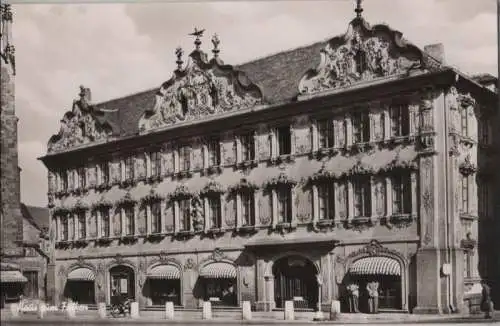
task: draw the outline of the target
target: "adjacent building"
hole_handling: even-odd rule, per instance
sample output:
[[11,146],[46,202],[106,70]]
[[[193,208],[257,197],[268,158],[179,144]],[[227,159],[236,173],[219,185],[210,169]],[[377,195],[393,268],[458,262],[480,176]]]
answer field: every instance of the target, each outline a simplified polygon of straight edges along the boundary
[[467,295],[473,292],[481,278],[492,278],[500,269],[488,244],[496,240],[494,227],[498,227],[494,198],[499,176],[495,169],[498,114],[497,89],[490,87],[497,79],[481,79],[485,85],[445,64],[442,44],[421,49],[405,40],[401,33],[386,25],[368,25],[359,6],[344,35],[235,66],[223,63],[218,36],[213,36],[210,56],[202,48],[203,31],[195,31],[195,47],[186,58],[182,49],[176,49],[177,67],[172,77],[158,88],[93,105],[90,89],[82,86],[77,100],[62,118],[60,131],[49,139],[47,154],[41,158],[49,172],[50,237],[53,245],[50,268],[55,269],[48,284],[57,302],[69,298],[82,303],[110,302],[115,290],[139,302],[142,309],[173,301],[178,307],[194,308],[207,299],[217,306],[237,306],[249,300],[257,311],[283,308],[285,300],[294,300],[296,307],[307,309],[328,308],[333,300],[341,300],[346,310],[349,284],[360,286],[361,310],[365,310],[367,282],[378,281],[381,310],[440,313],[467,309]]
[[20,174],[21,170],[18,165],[17,117],[15,113],[15,64],[14,47],[12,43],[11,28],[13,15],[9,4],[0,4],[0,53],[1,83],[0,93],[1,111],[1,174],[0,178],[1,182],[1,261],[0,271],[1,285],[1,307],[7,302],[18,301],[23,297],[27,299],[40,299],[45,300],[45,289],[46,271],[48,260],[48,250],[49,213],[47,208],[28,206],[21,203],[20,190]]

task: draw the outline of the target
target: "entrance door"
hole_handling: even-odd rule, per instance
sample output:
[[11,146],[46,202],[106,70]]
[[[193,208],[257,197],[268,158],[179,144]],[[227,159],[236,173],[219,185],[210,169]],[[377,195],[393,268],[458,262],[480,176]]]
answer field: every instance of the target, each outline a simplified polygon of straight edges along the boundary
[[130,267],[126,266],[115,266],[110,271],[111,284],[110,291],[111,291],[110,296],[112,299],[114,296],[114,290],[124,298],[135,299],[135,285],[134,272]]
[[316,308],[318,296],[318,286],[316,278],[316,270],[312,263],[308,260],[301,257],[292,256],[283,258],[275,262],[273,268],[273,272],[275,279],[275,300],[277,308],[284,308],[285,301],[294,301],[295,308]]

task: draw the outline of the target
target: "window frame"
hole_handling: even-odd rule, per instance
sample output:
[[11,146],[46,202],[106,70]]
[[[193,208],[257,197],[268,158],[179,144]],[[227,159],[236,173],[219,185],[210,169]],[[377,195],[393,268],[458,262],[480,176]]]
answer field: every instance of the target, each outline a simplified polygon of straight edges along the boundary
[[221,148],[220,139],[215,137],[210,139],[209,140],[207,144],[207,155],[208,167],[216,167],[221,165]]
[[135,208],[131,205],[127,205],[122,208],[124,213],[124,217],[125,223],[123,226],[124,228],[124,232],[126,236],[131,236],[135,235]]
[[210,224],[209,228],[214,229],[218,229],[222,228],[222,205],[220,196],[215,194],[207,197],[208,211],[208,216],[210,223]]
[[318,149],[327,149],[335,147],[334,127],[332,119],[322,119],[317,121],[317,127]]
[[469,129],[468,115],[467,108],[461,108],[460,113],[460,131],[462,136],[465,137],[469,137]]
[[178,227],[178,231],[183,232],[191,231],[191,223],[192,225],[191,216],[191,201],[188,197],[183,199],[179,199],[177,200],[178,210],[179,215],[178,218],[179,225]]
[[241,226],[245,227],[248,226],[255,226],[255,194],[250,191],[243,191],[239,193],[240,197],[240,212]]
[[352,144],[366,143],[370,141],[370,120],[369,113],[367,110],[363,110],[352,113],[351,117],[352,135]]
[[370,176],[356,176],[351,180],[353,188],[353,209],[354,207],[353,216],[355,218],[359,218],[370,217],[372,213],[371,210],[371,183]]
[[404,137],[409,135],[409,105],[402,103],[393,103],[390,107],[389,112],[390,110],[391,137]]
[[185,146],[179,146],[178,150],[177,150],[179,155],[178,156],[179,162],[178,171],[181,172],[185,172],[190,171],[191,167],[191,147],[187,145],[183,145]]
[[100,208],[100,215],[101,223],[100,236],[106,238],[110,237],[111,235],[110,229],[111,223],[111,219],[110,215],[109,208]]
[[286,185],[282,185],[275,188],[277,201],[277,213],[276,220],[278,224],[287,223],[291,223],[293,219],[292,212],[292,192],[290,187]]
[[246,133],[241,135],[240,135],[241,157],[241,161],[243,162],[250,161],[255,159],[255,155],[254,144],[255,141],[252,133]]
[[70,234],[69,231],[70,227],[69,220],[69,214],[65,214],[60,216],[61,230],[61,240],[64,241],[68,241],[69,239]]
[[463,175],[462,173],[461,178],[461,204],[460,209],[463,214],[465,214],[469,213],[470,204],[469,191],[470,187],[469,180],[469,176],[467,175]]
[[334,183],[329,181],[316,184],[318,196],[318,221],[324,221],[333,220],[335,216],[335,192]]
[[135,159],[133,155],[129,155],[131,156],[127,156],[124,160],[125,172],[125,181],[134,180],[135,176]]
[[292,153],[292,140],[291,129],[290,125],[285,125],[287,126],[281,126],[276,128],[276,136],[277,154],[278,156],[282,156],[291,155]]
[[161,201],[154,201],[149,204],[150,208],[151,224],[151,233],[155,234],[163,232],[162,231],[162,226],[163,228],[162,222]]
[[151,176],[156,177],[157,177],[161,176],[162,172],[161,171],[162,160],[161,153],[160,151],[153,151],[149,153],[150,157],[150,166]]
[[110,172],[109,163],[108,161],[104,161],[99,163],[100,182],[102,185],[106,185],[109,184],[110,180]]
[[77,218],[76,217],[77,223],[77,229],[78,233],[75,238],[79,240],[87,238],[86,237],[87,232],[86,217],[86,211],[82,210],[80,210],[75,213]]
[[411,206],[411,176],[407,173],[398,173],[391,176],[392,194],[392,214],[397,215],[402,215],[411,214],[412,207]]

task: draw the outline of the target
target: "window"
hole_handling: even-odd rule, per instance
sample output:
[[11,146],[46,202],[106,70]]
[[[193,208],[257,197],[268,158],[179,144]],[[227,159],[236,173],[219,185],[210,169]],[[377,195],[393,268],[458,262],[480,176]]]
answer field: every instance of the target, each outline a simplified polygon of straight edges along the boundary
[[288,187],[280,187],[276,189],[278,202],[278,210],[277,223],[291,223],[292,217],[291,211],[292,205],[290,190]]
[[366,69],[366,54],[364,51],[360,50],[358,50],[354,57],[355,62],[356,66],[356,71],[358,74],[362,74]]
[[109,209],[107,208],[103,208],[100,210],[101,218],[101,236],[104,237],[110,237],[110,220]]
[[461,184],[461,190],[462,200],[461,209],[463,213],[467,213],[469,210],[469,183],[468,176],[462,175]]
[[151,174],[153,176],[161,176],[161,153],[159,152],[153,152],[151,153],[150,154]]
[[128,235],[134,235],[135,233],[135,226],[134,211],[134,207],[130,206],[128,206],[124,208],[125,218],[125,234]]
[[370,177],[357,177],[353,179],[354,204],[354,217],[369,217],[371,214],[371,191]]
[[210,225],[211,228],[220,228],[222,223],[221,222],[221,201],[219,197],[215,196],[211,196],[208,198],[209,210],[209,219],[211,224]]
[[489,127],[488,120],[487,120],[483,118],[483,119],[480,120],[479,130],[480,128],[480,138],[479,142],[482,144],[489,144]]
[[179,200],[179,211],[180,215],[179,218],[180,226],[179,230],[182,231],[188,231],[191,229],[190,216],[190,209],[191,209],[190,205],[190,201],[189,199]]
[[249,161],[254,159],[254,139],[252,134],[247,134],[240,136],[240,137],[242,161]]
[[393,214],[411,214],[411,199],[410,176],[407,174],[400,174],[392,177],[392,210]]
[[335,201],[334,192],[334,184],[331,182],[327,183],[323,183],[318,185],[318,198],[319,208],[318,206],[319,219],[321,220],[334,219],[334,206]]
[[65,191],[68,190],[68,172],[66,171],[61,171],[60,174],[60,184],[61,190]]
[[66,215],[60,217],[61,221],[61,240],[66,241],[69,239],[69,220],[68,215]]
[[77,237],[79,239],[85,239],[86,235],[86,212],[84,211],[78,211],[77,214],[77,228],[78,232]]
[[322,121],[318,121],[317,128],[318,126],[318,144],[319,148],[330,148],[334,147],[334,137],[333,122],[330,120],[320,120]]
[[109,183],[109,166],[108,162],[103,162],[99,164],[100,176],[100,182],[105,185]]
[[209,166],[219,166],[220,164],[220,143],[218,139],[213,139],[209,141],[208,146],[208,158]]
[[158,201],[151,204],[150,208],[151,210],[151,232],[154,233],[161,233],[161,226],[162,228],[161,221],[161,202]]
[[190,169],[190,154],[191,150],[190,147],[184,146],[179,148],[179,170],[182,171],[189,171]]
[[280,156],[283,155],[287,155],[291,154],[291,138],[290,127],[288,126],[284,126],[286,127],[281,127],[277,129],[278,149],[278,153]]
[[86,169],[82,167],[78,169],[78,186],[80,189],[84,189],[86,186]]
[[240,194],[241,202],[241,222],[243,226],[250,226],[255,224],[254,219],[254,197],[253,193],[249,192],[243,192]]
[[462,108],[460,112],[461,116],[461,135],[465,137],[468,137],[468,121],[467,110],[466,108]]
[[405,136],[409,134],[409,117],[408,106],[404,105],[395,105],[390,108],[391,126],[391,137],[398,137]]
[[357,112],[352,115],[352,122],[353,142],[354,144],[359,143],[369,142],[369,137],[370,133],[369,126],[369,116],[367,112]]
[[134,157],[132,156],[130,156],[125,159],[125,180],[133,180],[134,178]]
[[68,173],[68,188],[70,189],[74,189],[75,185],[74,171],[72,170],[71,169]]

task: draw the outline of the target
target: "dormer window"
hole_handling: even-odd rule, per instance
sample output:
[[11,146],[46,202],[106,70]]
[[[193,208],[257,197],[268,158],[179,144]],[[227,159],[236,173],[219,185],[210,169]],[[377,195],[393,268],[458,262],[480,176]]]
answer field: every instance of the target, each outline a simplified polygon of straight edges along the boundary
[[398,104],[390,107],[391,127],[391,137],[398,137],[407,136],[409,133],[409,111],[407,105]]
[[354,58],[356,66],[356,71],[358,74],[362,74],[366,69],[366,53],[362,50],[358,50]]
[[318,136],[318,144],[320,149],[323,149],[330,148],[334,147],[334,136],[333,121],[329,119],[324,119],[326,120],[321,120],[317,122]]
[[276,129],[277,136],[278,154],[279,156],[284,155],[290,155],[291,153],[291,134],[290,127],[288,126],[283,126]]
[[353,142],[354,144],[361,143],[369,142],[370,131],[369,126],[369,117],[368,112],[365,111],[361,112],[357,112],[352,114],[352,128]]

